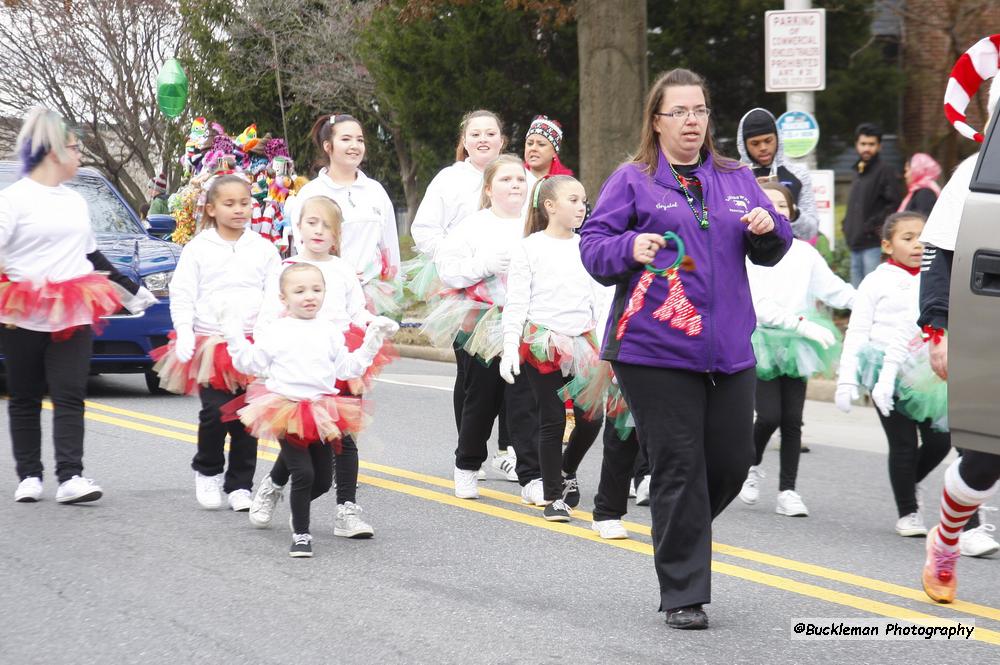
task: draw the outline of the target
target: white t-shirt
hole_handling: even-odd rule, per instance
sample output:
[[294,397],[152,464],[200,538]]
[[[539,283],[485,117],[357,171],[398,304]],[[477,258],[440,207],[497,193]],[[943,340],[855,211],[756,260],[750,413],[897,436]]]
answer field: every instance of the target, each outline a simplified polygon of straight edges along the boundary
[[456,225],[479,209],[483,182],[483,173],[474,167],[469,159],[442,169],[429,184],[411,225],[411,234],[418,252],[434,257],[439,246]]
[[439,276],[444,283],[453,288],[466,288],[481,281],[485,283],[494,304],[503,306],[505,301],[506,273],[492,274],[486,265],[499,253],[510,253],[523,237],[524,218],[500,218],[490,209],[482,209],[461,221],[438,248],[435,261]]

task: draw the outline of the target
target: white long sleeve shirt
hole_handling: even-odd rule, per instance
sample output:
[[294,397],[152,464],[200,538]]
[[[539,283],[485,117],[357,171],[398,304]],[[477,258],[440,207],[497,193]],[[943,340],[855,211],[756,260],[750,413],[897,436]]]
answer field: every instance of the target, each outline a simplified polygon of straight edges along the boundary
[[800,316],[814,311],[816,299],[838,309],[851,309],[856,295],[856,290],[833,273],[820,253],[807,242],[795,239],[785,256],[773,267],[758,266],[747,261],[747,273],[758,324],[774,327],[792,329],[798,324]]
[[400,254],[394,207],[386,191],[380,183],[366,176],[362,171],[358,170],[356,180],[349,185],[340,185],[332,181],[324,167],[315,179],[306,184],[286,205],[285,215],[297,249],[301,243],[297,228],[303,203],[313,196],[324,196],[333,200],[340,206],[343,216],[340,256],[362,275],[361,282],[366,283],[380,276],[382,265],[382,251],[386,252],[389,263],[398,272],[400,261]]
[[510,254],[523,237],[524,218],[500,218],[490,209],[483,209],[464,219],[452,232],[439,247],[435,260],[439,276],[446,285],[455,288],[465,288],[482,281],[487,286],[493,304],[504,306],[506,289],[506,273],[498,274],[491,273],[488,265],[498,253]]
[[468,159],[442,169],[429,184],[411,225],[411,234],[418,252],[434,257],[441,243],[459,222],[480,209],[480,200],[483,183],[483,173],[474,167]]
[[293,400],[311,400],[321,396],[338,394],[335,384],[337,380],[345,380],[360,377],[373,361],[373,356],[362,347],[353,352],[347,352],[342,331],[331,321],[319,318],[303,319],[285,317],[273,321],[257,335],[253,343],[241,337],[226,340],[234,367],[243,373],[267,377],[265,384],[268,390]]
[[506,303],[503,310],[502,323],[505,344],[516,343],[520,340],[526,320],[555,332],[574,337],[594,329],[597,320],[598,286],[583,266],[579,251],[580,237],[575,234],[569,239],[554,238],[543,231],[531,234],[514,247],[507,279]]
[[300,254],[283,261],[268,277],[262,304],[254,329],[256,334],[284,314],[285,308],[280,299],[280,276],[285,268],[296,263],[308,263],[319,268],[323,275],[326,289],[324,301],[316,317],[331,321],[342,331],[346,331],[352,323],[364,329],[374,316],[367,310],[363,291],[352,267],[341,258],[334,256],[325,261],[313,261],[304,259]]
[[917,321],[919,313],[919,275],[912,275],[903,269],[885,262],[863,280],[858,289],[844,343],[840,364],[839,383],[857,384],[857,354],[868,343],[886,352],[885,362],[899,364],[904,360],[910,340],[921,333]]
[[262,304],[266,282],[269,275],[280,269],[281,259],[275,246],[254,232],[244,232],[236,242],[223,240],[215,229],[206,229],[195,236],[183,249],[170,284],[170,311],[175,330],[190,329],[199,334],[221,334],[221,327],[216,317],[223,305],[242,320],[245,333],[252,331]]

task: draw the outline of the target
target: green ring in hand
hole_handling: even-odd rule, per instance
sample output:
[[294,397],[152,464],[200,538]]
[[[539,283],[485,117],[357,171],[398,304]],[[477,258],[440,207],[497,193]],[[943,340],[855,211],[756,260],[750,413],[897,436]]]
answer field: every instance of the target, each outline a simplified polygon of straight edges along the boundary
[[674,271],[680,266],[682,261],[685,256],[685,246],[683,240],[675,233],[671,231],[667,231],[662,236],[665,242],[669,243],[672,239],[677,248],[677,256],[673,264],[668,268],[658,268],[652,265],[652,263],[645,265],[645,270],[649,271],[657,275],[662,276],[669,272]]

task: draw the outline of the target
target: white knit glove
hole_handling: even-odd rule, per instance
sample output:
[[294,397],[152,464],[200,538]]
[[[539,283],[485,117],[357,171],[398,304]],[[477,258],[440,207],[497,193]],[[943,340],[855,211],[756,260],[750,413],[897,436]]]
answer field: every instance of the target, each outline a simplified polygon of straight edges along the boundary
[[883,366],[876,384],[873,388],[871,394],[872,400],[883,416],[888,417],[894,406],[894,399],[896,376],[898,372],[898,367],[894,364],[888,363]]
[[844,413],[850,413],[853,401],[857,400],[859,397],[858,387],[854,384],[846,383],[837,384],[834,400],[836,407]]
[[796,332],[804,337],[817,343],[824,349],[828,349],[836,343],[836,339],[834,335],[831,331],[824,327],[802,318],[795,327]]
[[145,287],[140,286],[136,294],[132,294],[125,291],[122,295],[122,304],[131,314],[138,314],[144,311],[149,307],[159,302],[157,298]]
[[501,377],[509,384],[513,385],[516,377],[520,375],[520,368],[519,355],[517,346],[509,345],[505,345],[503,351],[500,362],[499,371]]
[[494,275],[507,272],[511,261],[510,253],[502,250],[485,260],[484,267],[487,275]]
[[176,337],[174,347],[174,353],[177,359],[183,363],[190,361],[193,356],[195,345],[195,336],[193,330],[189,328],[176,330]]
[[386,339],[392,336],[399,329],[399,325],[393,320],[383,316],[377,316],[371,321],[366,329],[363,343],[361,349],[363,352],[374,357],[378,352]]

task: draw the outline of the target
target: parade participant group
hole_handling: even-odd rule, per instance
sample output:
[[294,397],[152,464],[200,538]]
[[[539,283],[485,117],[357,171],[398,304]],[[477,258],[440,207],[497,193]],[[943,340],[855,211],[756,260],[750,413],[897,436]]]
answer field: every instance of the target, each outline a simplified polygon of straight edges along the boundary
[[[1000,456],[968,451],[946,469],[939,524],[928,531],[920,513],[920,486],[952,448],[947,428],[947,294],[957,218],[972,166],[965,162],[943,191],[936,187],[927,160],[913,158],[908,202],[941,194],[929,217],[905,202],[877,230],[884,261],[854,287],[835,276],[813,245],[818,221],[808,173],[785,160],[772,113],[752,108],[739,123],[739,162],[719,153],[712,134],[709,83],[693,72],[674,68],[653,82],[644,106],[639,146],[596,192],[589,192],[558,159],[564,132],[556,119],[536,115],[526,133],[523,159],[508,152],[503,120],[491,110],[471,110],[459,123],[456,160],[433,178],[411,225],[417,258],[401,264],[394,208],[384,187],[360,170],[365,156],[364,127],[348,114],[321,115],[311,133],[321,168],[314,180],[302,182],[281,146],[253,172],[236,156],[221,153],[199,168],[186,194],[184,246],[170,286],[171,341],[153,353],[162,388],[200,399],[192,505],[244,513],[256,528],[269,528],[287,493],[292,558],[312,558],[311,502],[335,487],[334,536],[373,538],[357,496],[359,459],[370,418],[392,418],[391,406],[369,396],[375,376],[397,357],[391,341],[408,306],[420,303],[424,336],[455,355],[454,417],[457,443],[451,465],[456,498],[474,500],[488,469],[519,485],[522,503],[541,508],[540,519],[569,523],[583,493],[576,471],[603,428],[602,464],[591,527],[600,538],[622,539],[630,483],[650,506],[655,570],[668,627],[707,629],[711,587],[712,522],[735,498],[756,505],[765,486],[762,454],[776,430],[782,436],[775,513],[795,518],[810,515],[798,487],[806,382],[814,375],[837,376],[836,405],[846,413],[864,390],[870,394],[887,439],[889,475],[901,537],[927,536],[923,586],[935,601],[954,600],[958,554],[985,555],[1000,548],[972,516],[1000,487]],[[97,249],[85,200],[66,186],[80,164],[79,134],[52,111],[34,109],[25,117],[17,145],[24,177],[0,193],[0,323],[8,375],[10,431],[19,482],[13,498],[26,504],[43,498],[40,407],[46,389],[52,398],[58,503],[97,501],[104,490],[83,474],[84,404],[92,338],[103,317],[124,308],[137,313],[156,302],[151,293],[121,276]],[[277,440],[281,454],[254,488],[259,438]],[[258,233],[263,195],[282,225]],[[845,337],[819,303],[852,313]],[[976,90],[959,64],[954,77],[964,86],[964,104]],[[500,444],[491,461],[488,445],[496,421]],[[286,183],[279,197],[264,178]],[[563,435],[570,414],[574,424],[564,446]],[[990,111],[1000,93],[993,83]]]

